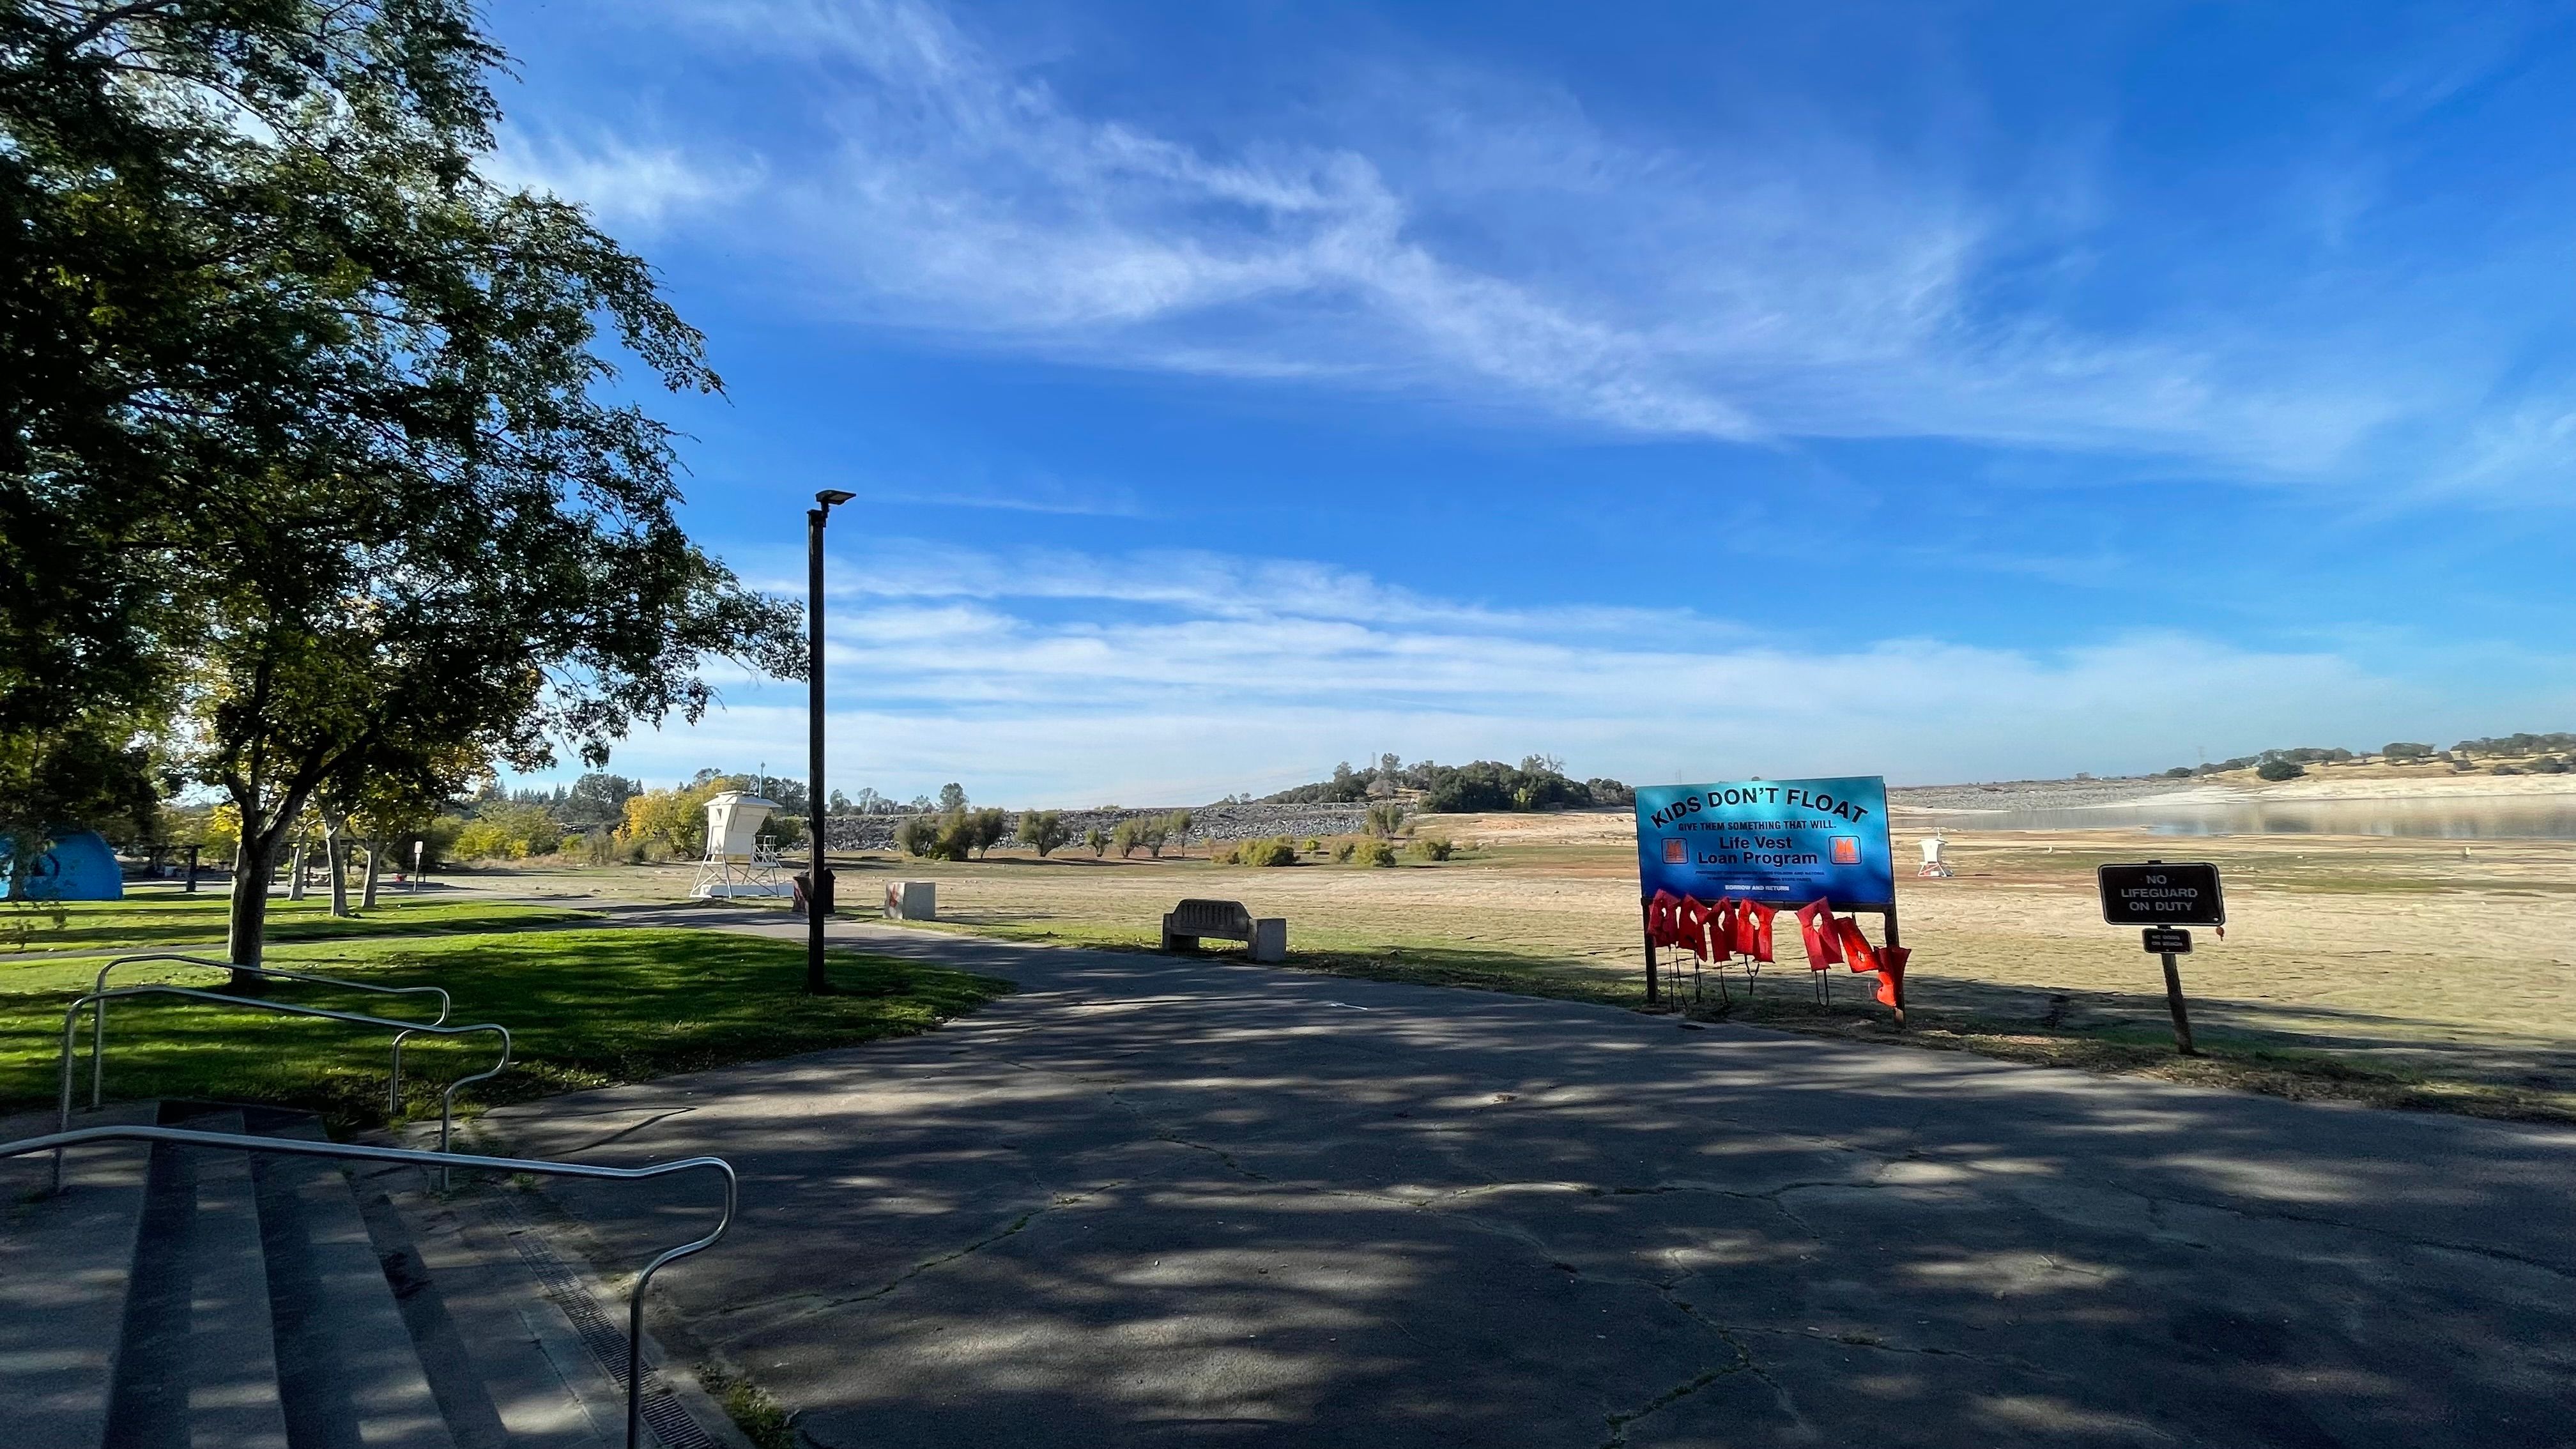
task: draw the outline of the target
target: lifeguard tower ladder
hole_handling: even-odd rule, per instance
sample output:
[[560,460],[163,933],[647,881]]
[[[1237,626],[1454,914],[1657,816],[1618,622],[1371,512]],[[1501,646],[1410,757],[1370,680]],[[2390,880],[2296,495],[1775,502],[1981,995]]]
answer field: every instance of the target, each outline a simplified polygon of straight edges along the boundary
[[781,897],[793,894],[774,851],[761,845],[759,829],[779,807],[776,802],[745,792],[728,790],[713,796],[707,803],[706,853],[690,893],[693,898]]

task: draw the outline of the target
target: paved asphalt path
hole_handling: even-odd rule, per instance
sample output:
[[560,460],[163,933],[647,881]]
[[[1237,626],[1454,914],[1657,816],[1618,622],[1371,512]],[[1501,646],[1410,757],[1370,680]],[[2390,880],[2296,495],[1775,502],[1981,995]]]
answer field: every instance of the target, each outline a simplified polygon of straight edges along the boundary
[[[1021,992],[937,1034],[533,1103],[493,1115],[519,1148],[607,1162],[720,1152],[743,1170],[744,1213],[731,1238],[661,1280],[695,1328],[797,1413],[806,1442],[824,1446],[1673,1446],[1856,1445],[2563,1446],[2576,1442],[2576,1131],[2319,1106],[1672,1020],[1566,1003],[1336,979],[1218,961],[1023,946],[888,927],[835,924],[835,941],[1013,978]],[[615,1247],[640,1256],[705,1220],[695,1209],[588,1186],[557,1195]]]

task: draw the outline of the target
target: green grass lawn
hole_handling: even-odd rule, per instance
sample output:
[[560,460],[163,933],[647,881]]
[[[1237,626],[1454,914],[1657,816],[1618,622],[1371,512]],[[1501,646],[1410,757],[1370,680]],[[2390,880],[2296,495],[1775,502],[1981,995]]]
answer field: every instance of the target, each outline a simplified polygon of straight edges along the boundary
[[[831,971],[840,995],[802,996],[804,945],[702,930],[641,928],[488,934],[397,942],[348,943],[324,971],[378,984],[443,986],[455,999],[451,1023],[499,1022],[514,1032],[516,1063],[509,1072],[460,1096],[483,1105],[917,1033],[1009,991],[1008,983],[886,958],[835,952]],[[173,1000],[119,1002],[110,1015],[109,1099],[182,1097],[264,1102],[319,1111],[337,1130],[384,1123],[388,1036],[344,1024]],[[0,988],[0,1109],[50,1106],[55,1099],[62,1016],[75,991]],[[488,1066],[496,1050],[489,1036],[450,1042],[418,1040],[406,1048],[405,1116],[434,1116],[444,1083]],[[385,997],[280,984],[274,1000],[383,1014]],[[274,964],[291,968],[312,956],[292,949],[271,952]]]
[[[228,901],[217,894],[140,896],[118,901],[62,903],[63,923],[58,928],[42,910],[30,912],[32,928],[14,952],[0,951],[0,990],[7,990],[13,955],[48,952],[108,953],[221,946],[226,936]],[[273,943],[355,936],[437,932],[466,933],[563,924],[588,919],[583,913],[558,908],[471,899],[382,896],[377,907],[349,917],[331,917],[327,892],[302,902],[274,899],[268,909],[266,938]]]

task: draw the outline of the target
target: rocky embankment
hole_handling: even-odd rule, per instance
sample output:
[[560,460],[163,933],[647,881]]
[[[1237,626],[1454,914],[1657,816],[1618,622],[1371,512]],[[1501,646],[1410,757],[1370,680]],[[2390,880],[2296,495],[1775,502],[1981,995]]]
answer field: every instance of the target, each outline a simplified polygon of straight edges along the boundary
[[[1366,805],[1357,803],[1288,805],[1236,804],[1178,807],[1067,810],[1059,812],[1076,843],[1094,826],[1109,832],[1122,820],[1152,818],[1186,807],[1194,817],[1189,831],[1172,844],[1188,846],[1285,835],[1298,839],[1357,833],[1364,824]],[[893,850],[896,830],[904,821],[918,817],[908,814],[829,817],[825,823],[830,847],[835,850]],[[1011,827],[1016,833],[1022,812],[1007,812]]]

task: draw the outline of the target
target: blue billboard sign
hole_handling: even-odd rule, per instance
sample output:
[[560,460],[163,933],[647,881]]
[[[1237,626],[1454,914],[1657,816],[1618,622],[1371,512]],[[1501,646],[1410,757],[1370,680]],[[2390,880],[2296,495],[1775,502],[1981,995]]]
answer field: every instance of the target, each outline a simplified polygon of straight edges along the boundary
[[1642,899],[1660,891],[1711,902],[1726,896],[1794,907],[1825,897],[1837,908],[1894,906],[1894,873],[1883,777],[1845,777],[1644,787],[1635,791]]

